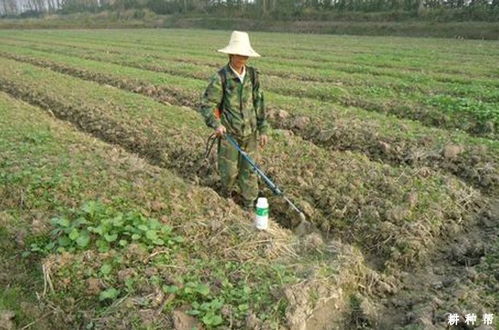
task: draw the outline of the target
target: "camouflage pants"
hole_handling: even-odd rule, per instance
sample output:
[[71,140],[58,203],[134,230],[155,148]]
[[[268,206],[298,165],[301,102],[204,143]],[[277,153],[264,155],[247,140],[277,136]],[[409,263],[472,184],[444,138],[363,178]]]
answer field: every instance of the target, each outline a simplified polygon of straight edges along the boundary
[[[252,168],[249,164],[239,153],[236,148],[225,139],[219,139],[218,152],[218,167],[221,178],[223,193],[227,195],[232,191],[237,180],[245,206],[251,206],[253,202],[258,196],[258,184],[257,175],[253,172]],[[256,133],[246,138],[233,137],[242,149],[253,158],[257,150],[257,137]]]

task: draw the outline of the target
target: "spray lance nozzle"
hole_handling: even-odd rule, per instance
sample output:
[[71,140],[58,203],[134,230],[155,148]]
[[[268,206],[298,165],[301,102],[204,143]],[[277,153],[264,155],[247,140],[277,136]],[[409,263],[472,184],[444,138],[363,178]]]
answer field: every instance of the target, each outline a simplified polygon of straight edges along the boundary
[[306,221],[306,217],[304,213],[295,206],[286,196],[282,195],[285,200],[299,215],[302,222]]

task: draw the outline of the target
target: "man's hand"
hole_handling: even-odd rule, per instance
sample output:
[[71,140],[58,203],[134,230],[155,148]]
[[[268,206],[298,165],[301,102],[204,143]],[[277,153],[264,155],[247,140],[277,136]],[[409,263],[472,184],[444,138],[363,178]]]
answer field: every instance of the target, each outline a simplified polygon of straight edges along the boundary
[[261,135],[260,136],[260,145],[262,148],[265,147],[265,146],[268,142],[268,136],[265,134]]
[[224,135],[226,133],[226,129],[225,126],[221,125],[215,130],[215,133],[216,137],[220,137]]

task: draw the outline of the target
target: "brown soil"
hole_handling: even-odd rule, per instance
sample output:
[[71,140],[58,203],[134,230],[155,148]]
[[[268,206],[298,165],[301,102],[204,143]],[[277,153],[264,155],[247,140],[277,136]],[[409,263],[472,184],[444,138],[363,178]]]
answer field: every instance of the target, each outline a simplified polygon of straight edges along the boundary
[[[448,313],[456,313],[460,315],[460,326],[455,329],[475,329],[464,324],[466,314],[474,312],[477,316],[477,328],[481,321],[482,313],[492,313],[496,315],[499,310],[499,301],[496,296],[499,291],[499,274],[491,269],[494,265],[487,264],[487,257],[499,256],[499,246],[496,241],[499,236],[499,200],[490,201],[489,209],[481,214],[475,221],[462,230],[450,234],[448,238],[443,240],[436,251],[424,262],[416,266],[413,271],[399,273],[395,290],[390,295],[377,292],[366,293],[360,298],[369,301],[369,309],[359,304],[344,325],[344,329],[441,329],[448,328]],[[494,326],[483,326],[479,329],[493,330]]]

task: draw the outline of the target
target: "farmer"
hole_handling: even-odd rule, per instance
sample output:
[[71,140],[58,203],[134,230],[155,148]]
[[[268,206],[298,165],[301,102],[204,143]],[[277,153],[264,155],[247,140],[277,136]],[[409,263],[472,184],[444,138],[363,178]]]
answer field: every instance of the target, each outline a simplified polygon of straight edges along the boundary
[[223,197],[230,197],[237,181],[242,196],[244,208],[250,209],[254,206],[254,202],[258,195],[258,184],[257,177],[248,163],[240,156],[238,152],[223,136],[227,133],[234,138],[242,149],[248,154],[253,157],[257,150],[258,141],[262,149],[268,142],[267,132],[268,128],[264,105],[264,100],[258,77],[258,73],[255,68],[246,66],[249,57],[261,57],[251,47],[248,34],[245,32],[233,31],[228,46],[217,51],[228,54],[229,62],[212,76],[208,86],[202,97],[200,111],[207,125],[215,130],[216,136],[220,138],[218,144],[218,167],[221,178]]

